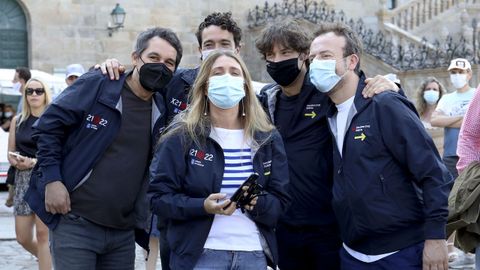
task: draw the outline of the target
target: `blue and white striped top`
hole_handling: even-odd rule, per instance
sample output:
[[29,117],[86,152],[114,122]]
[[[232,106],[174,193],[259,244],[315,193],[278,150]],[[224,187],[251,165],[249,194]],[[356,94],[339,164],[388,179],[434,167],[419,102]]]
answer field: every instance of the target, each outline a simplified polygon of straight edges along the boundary
[[221,190],[221,193],[226,193],[228,197],[232,196],[233,194],[250,175],[254,172],[253,169],[252,157],[251,148],[247,146],[249,148],[227,149],[223,149],[224,153],[225,161],[225,166]]
[[[212,128],[210,137],[219,143],[223,150],[225,163],[224,172],[221,189],[221,193],[226,193],[229,199],[233,194],[250,175],[254,172],[252,158],[251,142],[244,139],[244,130],[233,130],[218,128]],[[204,248],[219,250],[250,251],[257,251],[262,250],[260,239],[260,234],[255,223],[238,209],[231,216],[219,215],[215,215],[213,223],[206,242]]]

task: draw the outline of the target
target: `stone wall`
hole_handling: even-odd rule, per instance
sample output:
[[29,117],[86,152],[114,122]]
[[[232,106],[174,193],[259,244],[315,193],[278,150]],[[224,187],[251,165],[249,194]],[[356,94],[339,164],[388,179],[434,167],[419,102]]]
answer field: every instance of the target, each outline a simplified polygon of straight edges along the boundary
[[[180,0],[140,0],[136,1],[116,0],[59,0],[18,0],[26,13],[29,30],[29,59],[30,67],[48,72],[63,68],[70,63],[80,63],[87,68],[108,58],[115,57],[123,63],[129,64],[132,47],[137,34],[148,27],[159,26],[171,28],[180,36],[184,49],[184,55],[181,65],[187,67],[193,67],[199,64],[198,44],[194,33],[201,21],[209,14],[214,11],[231,11],[233,16],[245,33],[249,31],[246,20],[249,9],[253,9],[257,5],[263,6],[266,1],[250,0],[235,1],[225,0],[206,0],[202,1]],[[327,4],[336,8],[345,10],[347,16],[355,18],[361,17],[374,26],[376,21],[375,13],[378,8],[378,0],[362,1],[349,0],[343,1],[326,0]],[[112,37],[108,36],[107,25],[110,19],[110,13],[117,2],[125,9],[126,13],[125,27],[114,33]],[[250,45],[246,45],[242,53],[249,65],[254,67],[264,64]],[[253,37],[244,34],[244,43],[251,44]],[[282,0],[267,0],[271,6],[276,2],[281,4]],[[253,72],[255,79],[265,78],[265,76],[257,76],[257,72]]]
[[[193,67],[199,64],[198,43],[194,34],[200,22],[213,11],[232,11],[234,18],[243,30],[243,44],[241,53],[251,72],[254,79],[267,82],[271,80],[265,69],[265,63],[255,49],[254,43],[263,28],[249,29],[246,21],[248,10],[258,5],[263,6],[266,1],[250,0],[235,1],[227,0],[205,0],[201,1],[181,0],[139,0],[135,1],[119,0],[45,0],[41,1],[31,0],[18,0],[25,11],[29,30],[29,58],[30,67],[52,73],[56,69],[62,69],[70,63],[80,63],[87,68],[108,58],[114,57],[126,64],[131,64],[130,56],[136,35],[148,27],[157,26],[168,27],[178,33],[184,48],[184,56],[180,65],[187,67]],[[338,10],[344,10],[348,18],[363,18],[371,28],[376,24],[376,14],[382,1],[376,0],[362,1],[346,0],[342,1],[326,0],[327,4]],[[439,77],[449,87],[448,74],[442,70],[425,70],[398,74],[408,94],[413,91],[422,79],[430,74]],[[118,1],[126,12],[125,27],[114,33],[112,37],[108,36],[107,25],[110,20],[110,12]],[[366,55],[362,60],[368,75],[394,73],[392,68]],[[478,85],[478,68],[475,68],[474,81],[471,85]],[[305,22],[305,28],[313,30],[315,26]],[[268,0],[269,4],[280,3],[283,0]]]
[[[253,0],[231,1],[227,0],[205,1],[175,0],[140,0],[136,1],[114,0],[97,1],[93,0],[45,0],[41,1],[31,0],[21,0],[20,3],[24,8],[29,26],[30,56],[29,60],[31,68],[52,72],[56,68],[62,68],[71,63],[78,62],[87,67],[100,62],[109,57],[116,57],[123,63],[131,63],[130,56],[136,35],[141,31],[149,27],[158,26],[171,28],[180,36],[184,49],[184,57],[181,64],[188,67],[193,67],[199,63],[198,44],[194,33],[201,21],[209,14],[214,11],[232,11],[234,19],[239,23],[242,29],[246,29],[246,19],[249,9],[254,7],[259,1]],[[126,13],[125,27],[114,33],[112,37],[108,37],[107,24],[110,19],[110,13],[117,2],[125,9]]]

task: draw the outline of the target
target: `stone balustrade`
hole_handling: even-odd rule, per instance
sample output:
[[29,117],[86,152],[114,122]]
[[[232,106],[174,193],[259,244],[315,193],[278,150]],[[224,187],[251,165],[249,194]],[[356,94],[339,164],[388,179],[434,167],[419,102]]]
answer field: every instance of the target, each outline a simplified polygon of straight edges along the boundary
[[480,0],[413,0],[392,10],[381,10],[380,15],[380,20],[385,23],[390,23],[404,30],[409,31],[413,30],[418,27],[431,21],[441,14],[450,10],[453,8],[462,7],[466,8],[471,5],[480,5]]

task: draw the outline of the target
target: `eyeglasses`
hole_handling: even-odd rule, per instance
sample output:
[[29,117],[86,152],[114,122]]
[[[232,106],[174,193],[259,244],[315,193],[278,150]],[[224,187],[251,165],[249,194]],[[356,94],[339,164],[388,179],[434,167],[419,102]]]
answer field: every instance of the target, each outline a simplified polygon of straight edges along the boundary
[[44,94],[45,92],[46,91],[42,88],[27,88],[25,91],[26,95],[33,95],[34,91],[36,95],[40,95],[39,96]]

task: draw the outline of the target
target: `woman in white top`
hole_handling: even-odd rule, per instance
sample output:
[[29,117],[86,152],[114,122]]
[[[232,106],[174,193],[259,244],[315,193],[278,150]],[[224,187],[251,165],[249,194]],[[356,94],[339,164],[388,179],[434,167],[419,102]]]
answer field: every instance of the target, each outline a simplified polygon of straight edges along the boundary
[[[171,248],[170,269],[266,269],[267,263],[275,268],[278,259],[274,228],[278,219],[288,205],[290,198],[287,193],[288,175],[288,167],[281,137],[269,121],[252,88],[250,76],[242,60],[231,52],[219,51],[211,54],[203,62],[190,96],[191,104],[187,110],[177,115],[161,139],[154,156],[150,170],[151,174],[149,193],[152,211],[163,218],[169,220],[167,228],[167,239]],[[242,210],[238,209],[236,203],[230,201],[230,197],[253,172],[259,175],[258,182],[263,188],[264,196],[253,198]]]
[[427,129],[431,129],[431,118],[432,114],[435,110],[439,100],[445,93],[445,89],[443,85],[434,77],[428,77],[421,85],[418,89],[416,95],[416,107],[422,122]]

